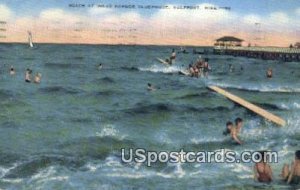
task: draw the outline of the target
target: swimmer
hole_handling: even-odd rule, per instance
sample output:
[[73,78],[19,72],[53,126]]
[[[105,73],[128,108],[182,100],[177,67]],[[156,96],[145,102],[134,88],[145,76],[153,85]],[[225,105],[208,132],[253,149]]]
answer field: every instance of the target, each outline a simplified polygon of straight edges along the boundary
[[147,84],[147,90],[149,91],[153,91],[157,89],[150,83]]
[[290,165],[286,164],[283,166],[281,176],[283,180],[287,182],[287,184],[300,184],[300,150],[297,150],[295,153],[295,160],[291,164],[290,170],[289,171],[289,166]]
[[15,70],[13,66],[11,66],[10,71],[10,75],[15,75]]
[[230,72],[234,72],[234,66],[231,64],[229,64],[229,70]]
[[242,143],[238,137],[239,134],[243,125],[243,120],[240,118],[236,118],[235,123],[235,127],[234,125],[231,129],[231,132],[230,133],[232,138],[237,144],[241,145]]
[[197,61],[198,62],[202,62],[203,60],[201,55],[199,55]]
[[26,69],[25,76],[25,82],[30,83],[31,81],[31,76],[32,70],[28,69]]
[[[266,156],[265,151],[260,151],[261,158],[260,162],[256,163],[254,167],[254,178],[260,182],[264,183],[268,183],[272,182],[273,178],[272,174],[272,170],[270,166],[267,162],[265,162]],[[257,154],[257,159],[259,159],[258,155]]]
[[240,132],[242,127],[243,127],[243,120],[240,118],[236,118],[235,121],[235,125],[237,129],[238,133]]
[[176,53],[174,48],[172,51],[172,53],[170,57],[170,63],[168,64],[172,64],[173,62],[174,60],[175,62],[176,57]]
[[170,65],[172,65],[172,63],[168,58],[164,60],[166,61],[165,62]]
[[271,68],[269,68],[266,73],[267,78],[272,78],[273,72]]
[[200,71],[199,70],[195,65],[193,68],[194,72],[194,76],[198,78],[199,76]]
[[208,75],[208,73],[211,69],[208,63],[208,58],[206,58],[204,63],[203,68],[204,76],[207,77]]
[[34,83],[38,83],[38,85],[41,81],[42,74],[41,73],[37,73],[35,76],[34,81]]
[[98,70],[101,70],[103,66],[101,63],[98,65]]
[[226,135],[224,136],[231,134],[231,130],[233,126],[233,123],[230,121],[229,120],[226,124],[226,128],[224,132],[223,130],[223,135]]
[[188,69],[190,73],[190,74],[192,78],[195,74],[194,69],[191,63],[189,66],[189,69]]

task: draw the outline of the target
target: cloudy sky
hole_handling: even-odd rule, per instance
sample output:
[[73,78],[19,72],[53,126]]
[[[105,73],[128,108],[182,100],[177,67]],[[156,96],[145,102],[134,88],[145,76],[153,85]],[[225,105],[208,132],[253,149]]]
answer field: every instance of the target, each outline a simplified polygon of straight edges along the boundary
[[[300,40],[300,1],[296,0],[245,0],[241,1],[237,0],[208,0],[204,1],[196,0],[187,0],[183,1],[175,0],[141,0],[137,1],[125,0],[105,0],[101,1],[95,0],[78,1],[74,0],[65,1],[55,0],[27,0],[24,2],[20,0],[0,0],[0,21],[5,21],[7,24],[0,24],[0,28],[4,29],[7,31],[0,30],[0,41],[9,42],[27,42],[27,31],[32,31],[34,42],[49,43],[66,43],[115,44],[159,44],[182,45],[212,45],[215,39],[225,35],[231,35],[244,39],[246,43],[270,46],[286,46]],[[170,9],[148,9],[100,8],[96,6],[100,4],[125,5],[159,5],[163,6],[168,5]],[[190,10],[174,9],[173,6],[181,6],[199,6],[198,10]],[[86,4],[86,7],[76,8],[68,6],[71,3]],[[218,10],[209,10],[204,7],[216,7]],[[220,7],[231,7],[229,11]],[[94,4],[94,7],[87,7],[88,4]]]

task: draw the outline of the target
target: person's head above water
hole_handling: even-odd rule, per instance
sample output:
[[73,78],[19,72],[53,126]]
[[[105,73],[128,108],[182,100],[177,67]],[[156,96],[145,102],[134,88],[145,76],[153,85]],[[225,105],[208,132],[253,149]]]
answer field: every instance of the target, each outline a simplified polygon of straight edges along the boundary
[[226,124],[226,127],[232,126],[234,124],[230,121],[229,120]]
[[224,132],[223,131],[223,135],[225,135],[225,136],[231,133],[231,129],[233,125],[234,124],[230,121],[229,120],[226,124],[226,128]]
[[150,83],[147,84],[149,88],[150,87],[153,85]]
[[237,126],[242,124],[243,122],[243,120],[242,119],[238,117],[238,118],[235,119],[235,125]]
[[300,150],[297,150],[295,153],[295,159],[300,160]]

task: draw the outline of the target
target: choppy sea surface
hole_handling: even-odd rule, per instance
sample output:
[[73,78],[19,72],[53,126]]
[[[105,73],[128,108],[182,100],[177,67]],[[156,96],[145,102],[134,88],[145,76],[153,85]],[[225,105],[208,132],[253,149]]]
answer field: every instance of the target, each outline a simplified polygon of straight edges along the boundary
[[[165,58],[169,56],[173,47],[145,46],[56,45],[38,44],[36,49],[30,49],[27,45],[17,44],[0,44],[0,189],[22,190],[45,189],[53,190],[82,189],[235,189],[290,189],[291,187],[280,181],[279,175],[283,164],[291,162],[295,151],[300,148],[300,97],[300,62],[288,62],[270,61],[220,55],[202,55],[208,59],[213,70],[207,78],[193,78],[177,74],[179,70],[183,70],[191,61],[195,61],[198,55],[190,54],[178,54],[176,62],[172,67],[166,67],[155,60],[156,57]],[[154,151],[178,151],[182,149],[194,151],[218,150],[222,148],[240,153],[245,150],[267,150],[278,151],[280,163],[272,164],[275,180],[270,184],[259,184],[253,180],[252,163],[229,163],[225,164],[215,163],[206,164],[202,163],[155,163],[151,168],[143,164],[125,163],[121,161],[121,148],[143,148]],[[280,128],[230,101],[222,96],[208,90],[206,86],[214,84],[222,87],[286,119],[288,125]],[[245,120],[241,135],[243,146],[232,145],[230,139],[222,134],[226,121],[240,117]],[[42,82],[38,85],[23,82],[26,68],[42,73]],[[271,66],[275,75],[272,79],[266,79],[265,72]],[[156,91],[147,92],[147,83],[151,83],[157,87]],[[16,76],[10,76],[8,72],[12,64],[16,70]],[[96,69],[99,63],[103,64],[103,70]],[[234,70],[230,73],[229,64],[234,65]],[[191,53],[193,48],[187,48]]]

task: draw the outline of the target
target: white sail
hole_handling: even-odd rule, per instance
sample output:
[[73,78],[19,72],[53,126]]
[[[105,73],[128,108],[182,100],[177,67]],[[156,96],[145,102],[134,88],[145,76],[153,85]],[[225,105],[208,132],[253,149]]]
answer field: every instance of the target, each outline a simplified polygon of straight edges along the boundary
[[28,39],[29,45],[32,49],[33,45],[32,38],[32,34],[29,30],[28,32]]

